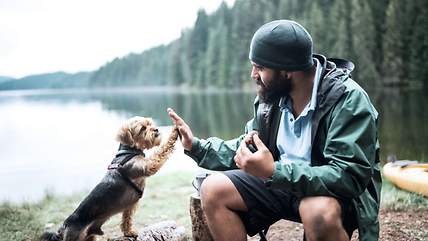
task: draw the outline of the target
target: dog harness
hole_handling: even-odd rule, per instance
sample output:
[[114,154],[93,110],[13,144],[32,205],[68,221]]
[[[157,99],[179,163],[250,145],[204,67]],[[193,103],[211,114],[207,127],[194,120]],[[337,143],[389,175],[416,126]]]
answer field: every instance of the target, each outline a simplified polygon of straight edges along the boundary
[[143,151],[132,147],[128,145],[126,145],[120,144],[119,147],[118,151],[115,157],[112,161],[110,165],[108,166],[108,170],[117,170],[122,179],[123,179],[132,187],[136,190],[140,197],[141,198],[143,194],[143,190],[124,173],[122,166],[126,164],[129,160],[138,155],[143,155],[145,158],[145,155]]

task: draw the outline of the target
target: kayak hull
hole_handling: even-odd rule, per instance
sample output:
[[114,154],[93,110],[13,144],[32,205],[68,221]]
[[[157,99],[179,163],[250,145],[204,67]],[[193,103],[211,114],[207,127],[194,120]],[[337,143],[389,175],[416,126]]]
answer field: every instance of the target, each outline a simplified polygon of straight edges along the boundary
[[403,165],[401,160],[401,164],[395,164],[392,162],[385,164],[383,168],[383,173],[386,178],[391,182],[400,188],[408,191],[417,193],[428,197],[428,163],[417,163],[413,162],[407,165]]

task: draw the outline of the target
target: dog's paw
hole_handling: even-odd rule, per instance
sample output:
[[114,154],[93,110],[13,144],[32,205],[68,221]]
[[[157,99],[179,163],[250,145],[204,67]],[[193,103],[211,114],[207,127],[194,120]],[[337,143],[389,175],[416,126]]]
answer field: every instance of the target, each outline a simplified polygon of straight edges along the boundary
[[138,237],[138,232],[134,231],[135,230],[131,230],[126,232],[125,231],[124,236],[128,238],[133,238],[135,241]]
[[180,134],[177,126],[174,126],[170,135],[170,139],[173,140],[177,140],[177,139]]

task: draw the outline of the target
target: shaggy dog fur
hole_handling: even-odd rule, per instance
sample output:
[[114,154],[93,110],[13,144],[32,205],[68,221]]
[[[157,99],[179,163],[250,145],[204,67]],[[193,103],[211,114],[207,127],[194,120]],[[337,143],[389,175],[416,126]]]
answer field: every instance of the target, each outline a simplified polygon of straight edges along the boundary
[[[121,167],[120,174],[118,169],[113,169],[108,171],[102,180],[81,203],[75,211],[65,220],[63,224],[56,233],[45,233],[41,236],[40,240],[58,241],[62,240],[67,241],[96,241],[96,235],[102,235],[101,226],[112,216],[118,213],[122,213],[121,229],[124,236],[137,238],[138,234],[132,227],[132,218],[137,206],[137,204],[141,196],[121,175],[125,174],[130,179],[142,190],[144,190],[145,182],[145,178],[154,174],[159,170],[173,151],[178,134],[177,128],[174,128],[167,141],[163,144],[149,158],[142,155],[138,155],[132,158]],[[134,117],[126,121],[126,122],[120,129],[117,135],[116,139],[122,144],[142,151],[160,145],[161,140],[159,131],[150,118],[138,117]]]

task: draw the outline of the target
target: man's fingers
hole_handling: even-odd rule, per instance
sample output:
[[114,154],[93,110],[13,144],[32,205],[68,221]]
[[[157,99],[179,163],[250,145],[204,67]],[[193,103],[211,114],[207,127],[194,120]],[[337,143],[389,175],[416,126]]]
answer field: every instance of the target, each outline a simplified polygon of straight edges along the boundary
[[245,155],[252,154],[252,152],[248,149],[247,144],[245,141],[242,141],[240,144],[239,150],[238,151],[242,154],[240,155]]
[[178,129],[182,137],[186,139],[190,138],[189,136],[189,132],[188,134],[186,127],[182,126],[181,125]]
[[173,121],[175,121],[177,125],[180,125],[184,123],[183,119],[175,113],[175,112],[172,108],[168,108],[167,111],[167,112],[171,119],[172,117]]
[[253,135],[253,139],[254,143],[259,150],[262,148],[266,148],[264,144],[259,137],[258,134],[254,134],[256,135]]
[[235,163],[238,168],[241,168],[240,160],[238,156],[236,155],[234,158]]
[[248,132],[244,139],[245,142],[248,146],[248,144],[252,144],[253,142],[253,135],[257,134],[257,131],[253,130],[253,131]]
[[259,133],[255,130],[251,130],[253,131],[250,131],[247,135],[251,137],[256,134],[257,134]]
[[252,136],[248,136],[248,135],[244,138],[244,142],[248,145],[248,144],[252,144],[253,143],[253,139]]

